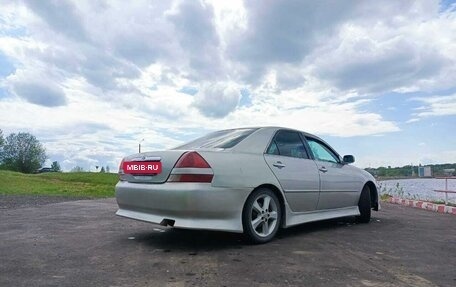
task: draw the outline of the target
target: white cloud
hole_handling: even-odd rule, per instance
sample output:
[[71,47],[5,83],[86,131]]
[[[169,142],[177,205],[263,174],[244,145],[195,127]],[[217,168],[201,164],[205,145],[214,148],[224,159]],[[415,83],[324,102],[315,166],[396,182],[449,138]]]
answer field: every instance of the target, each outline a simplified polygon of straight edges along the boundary
[[198,92],[195,96],[194,103],[195,107],[197,107],[201,113],[209,117],[215,117],[217,118],[224,117],[234,110],[238,104],[240,99],[240,89],[232,84],[219,83],[215,84],[207,84],[200,88]]
[[[130,3],[95,1],[63,1],[43,3],[32,1],[2,3],[0,14],[0,50],[15,66],[15,72],[0,79],[0,121],[5,132],[24,130],[34,133],[45,143],[51,156],[62,159],[67,170],[74,165],[111,164],[123,154],[135,151],[138,139],[146,138],[145,145],[151,149],[170,147],[208,130],[238,126],[277,125],[292,127],[319,134],[344,137],[383,134],[400,131],[398,124],[378,111],[365,109],[371,97],[394,91],[399,94],[414,91],[424,91],[433,94],[456,87],[456,12],[452,10],[440,11],[438,1],[402,1],[366,3],[357,1],[305,3],[301,1],[237,1],[135,1]],[[407,122],[413,122],[426,117],[455,114],[455,96],[422,98],[423,107]],[[248,90],[250,103],[241,105],[241,90]],[[185,87],[194,87],[196,94],[179,92]]]
[[[363,93],[370,93],[390,91],[408,91],[444,89],[452,86],[456,78],[454,71],[456,60],[456,23],[454,13],[447,13],[439,14],[436,3],[429,2],[415,2],[410,9],[399,10],[406,1],[399,2],[389,3],[391,16],[385,19],[383,13],[375,13],[369,17],[353,18],[341,25],[338,33],[325,44],[320,46],[308,59],[315,73],[322,79],[343,90],[355,89]],[[380,6],[385,3],[377,2]]]
[[423,103],[424,105],[417,108],[414,114],[415,117],[421,118],[433,116],[445,116],[456,115],[456,94],[445,96],[434,96],[430,97],[414,98],[414,100]]
[[412,123],[420,121],[419,120],[419,118],[412,118],[408,120],[407,119],[406,123]]

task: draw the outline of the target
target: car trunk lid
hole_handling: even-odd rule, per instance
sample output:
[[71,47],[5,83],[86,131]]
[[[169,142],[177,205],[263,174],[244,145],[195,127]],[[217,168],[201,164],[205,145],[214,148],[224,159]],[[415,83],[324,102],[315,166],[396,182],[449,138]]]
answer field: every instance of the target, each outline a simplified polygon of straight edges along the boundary
[[158,174],[135,174],[125,173],[122,168],[119,172],[121,180],[126,181],[133,183],[162,183],[166,182],[174,166],[178,160],[186,150],[168,150],[164,151],[158,151],[141,153],[128,156],[123,159],[123,162],[134,162],[138,163],[145,162],[161,162],[161,172]]

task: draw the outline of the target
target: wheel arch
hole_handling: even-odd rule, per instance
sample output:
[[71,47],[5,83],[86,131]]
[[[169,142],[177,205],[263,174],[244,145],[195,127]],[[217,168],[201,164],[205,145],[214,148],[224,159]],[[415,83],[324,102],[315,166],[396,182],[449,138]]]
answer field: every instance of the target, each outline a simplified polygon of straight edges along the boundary
[[[286,218],[286,209],[285,200],[284,196],[278,187],[273,184],[262,184],[253,189],[249,195],[255,191],[256,190],[261,188],[265,188],[269,189],[276,195],[279,200],[280,206],[282,211],[280,220],[281,220],[280,224],[280,228],[285,226]],[[243,212],[244,212],[247,199],[244,203]]]
[[375,183],[371,181],[367,181],[364,186],[368,186],[370,191],[371,199],[371,207],[376,211],[378,211],[379,204],[378,199],[379,201],[378,192],[378,191]]

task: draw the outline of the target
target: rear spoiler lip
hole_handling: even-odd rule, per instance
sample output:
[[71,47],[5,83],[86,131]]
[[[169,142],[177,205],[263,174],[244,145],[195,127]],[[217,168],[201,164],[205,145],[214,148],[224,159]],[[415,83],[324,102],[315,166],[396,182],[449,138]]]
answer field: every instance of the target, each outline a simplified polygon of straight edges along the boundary
[[144,156],[140,157],[136,157],[129,160],[126,161],[161,161],[161,157],[153,156]]

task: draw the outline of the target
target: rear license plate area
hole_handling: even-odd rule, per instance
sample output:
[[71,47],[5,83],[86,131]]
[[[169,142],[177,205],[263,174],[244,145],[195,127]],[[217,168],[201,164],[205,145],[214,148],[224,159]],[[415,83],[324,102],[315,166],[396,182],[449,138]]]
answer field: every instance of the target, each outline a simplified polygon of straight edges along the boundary
[[129,162],[124,162],[123,165],[123,170],[125,174],[140,175],[156,175],[161,173],[162,171],[162,163],[158,161],[131,161]]

